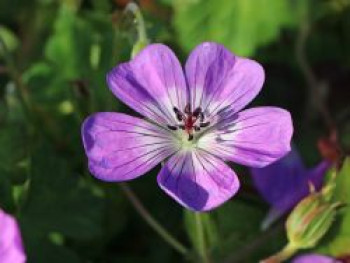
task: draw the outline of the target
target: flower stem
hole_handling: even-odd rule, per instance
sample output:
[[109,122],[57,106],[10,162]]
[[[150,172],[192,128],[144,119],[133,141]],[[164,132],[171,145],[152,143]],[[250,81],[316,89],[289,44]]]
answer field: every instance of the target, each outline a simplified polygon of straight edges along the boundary
[[202,259],[202,262],[205,263],[210,263],[210,260],[208,255],[205,237],[203,224],[202,220],[201,215],[200,213],[195,213],[196,229],[197,227],[196,232],[198,236],[198,241],[199,253]]
[[156,221],[146,209],[132,190],[126,183],[121,183],[119,184],[122,190],[134,207],[135,209],[139,214],[149,225],[156,232],[171,246],[177,251],[182,254],[184,255],[188,255],[188,249],[177,240],[165,229]]
[[264,260],[260,261],[260,263],[279,263],[284,261],[288,259],[294,255],[298,249],[297,248],[297,247],[290,243],[288,243],[281,251],[274,255]]

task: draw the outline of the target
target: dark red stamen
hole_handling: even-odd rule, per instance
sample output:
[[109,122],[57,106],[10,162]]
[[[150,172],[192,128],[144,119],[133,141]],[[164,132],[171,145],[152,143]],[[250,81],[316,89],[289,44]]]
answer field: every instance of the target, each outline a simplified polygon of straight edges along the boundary
[[[174,107],[173,109],[177,120],[183,124],[181,124],[176,126],[174,125],[168,125],[168,128],[172,130],[177,130],[177,128],[179,128],[186,131],[187,132],[189,136],[189,140],[192,140],[194,131],[200,131],[200,129],[209,126],[210,122],[204,122],[204,115],[202,111],[201,107],[197,107],[192,113],[191,110],[191,105],[187,104],[184,110],[184,113],[179,110],[178,108]],[[196,125],[196,124],[199,119],[199,125]]]

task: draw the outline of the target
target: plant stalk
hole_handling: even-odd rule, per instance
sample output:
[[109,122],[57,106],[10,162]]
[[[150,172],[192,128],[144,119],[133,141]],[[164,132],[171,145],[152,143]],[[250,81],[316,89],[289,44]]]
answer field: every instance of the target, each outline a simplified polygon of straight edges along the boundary
[[160,236],[172,247],[181,254],[187,256],[188,254],[188,249],[170,234],[167,230],[163,228],[159,222],[148,212],[139,199],[132,190],[126,183],[121,183],[119,184],[121,189],[139,214],[154,231]]
[[199,253],[203,263],[210,263],[210,259],[208,254],[207,245],[206,243],[204,229],[202,220],[201,215],[200,213],[195,213],[196,229],[197,227],[196,232],[198,236],[198,240],[199,244],[198,243],[199,249]]
[[296,246],[295,246],[290,243],[288,243],[281,251],[274,255],[268,258],[261,261],[259,262],[262,263],[278,263],[283,262],[287,260],[295,254],[297,250],[298,250]]

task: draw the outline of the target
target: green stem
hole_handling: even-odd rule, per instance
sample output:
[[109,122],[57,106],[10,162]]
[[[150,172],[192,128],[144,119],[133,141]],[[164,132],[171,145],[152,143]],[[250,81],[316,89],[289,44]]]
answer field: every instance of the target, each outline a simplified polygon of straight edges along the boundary
[[210,263],[210,260],[208,254],[205,237],[203,224],[202,220],[201,215],[200,213],[195,213],[196,228],[196,232],[198,236],[198,239],[197,239],[199,243],[198,245],[199,249],[199,253],[202,259],[202,262],[205,263]]
[[165,229],[156,221],[146,209],[132,190],[126,183],[121,183],[119,184],[122,190],[134,207],[139,214],[149,225],[156,232],[171,246],[180,253],[187,256],[188,254],[188,249],[177,240]]
[[274,255],[266,259],[261,261],[260,263],[279,263],[287,260],[295,254],[298,249],[297,247],[290,243],[288,243],[281,251]]

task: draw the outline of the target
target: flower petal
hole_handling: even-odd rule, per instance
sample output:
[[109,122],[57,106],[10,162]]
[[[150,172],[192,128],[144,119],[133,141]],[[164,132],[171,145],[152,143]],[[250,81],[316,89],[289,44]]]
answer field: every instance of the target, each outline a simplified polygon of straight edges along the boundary
[[173,123],[176,121],[173,106],[184,109],[187,99],[186,85],[183,72],[180,63],[174,54],[167,46],[160,44],[153,44],[148,46],[144,49],[130,62],[121,64],[113,69],[107,76],[107,82],[112,92],[121,100],[136,111],[152,120],[162,123]]
[[241,164],[254,167],[263,167],[277,160],[282,157],[290,151],[290,144],[293,131],[292,121],[289,112],[280,108],[270,107],[259,107],[250,109],[228,116],[223,116],[217,125],[215,126],[199,139],[198,146],[209,151],[216,155],[228,160]]
[[264,82],[264,70],[258,63],[252,60],[235,56],[223,46],[219,44],[210,42],[206,42],[198,46],[193,50],[188,59],[185,66],[185,71],[190,91],[191,102],[194,108],[201,106],[207,116],[212,116],[224,109],[228,109],[231,111],[237,112],[247,105],[259,92]]
[[341,263],[341,262],[335,259],[328,256],[323,255],[319,254],[306,254],[297,257],[292,260],[292,263]]
[[222,161],[206,152],[194,150],[194,151],[181,152],[170,158],[168,162],[164,165],[157,178],[158,183],[163,190],[182,205],[192,210],[199,211],[208,211],[222,204],[234,195],[237,191],[239,187],[239,182],[235,173]]
[[325,160],[312,169],[308,170],[305,169],[297,152],[294,149],[292,152],[280,160],[264,168],[252,168],[251,170],[255,186],[266,201],[270,203],[271,206],[281,211],[286,212],[292,208],[303,198],[309,193],[309,183],[311,183],[315,186],[316,190],[320,189],[326,172],[330,167],[330,163]]
[[26,257],[23,246],[20,231],[18,224],[14,218],[6,213],[0,209],[0,262],[21,263],[26,261]]
[[326,172],[331,168],[332,164],[332,163],[327,160],[321,161],[318,165],[313,168],[308,170],[308,180],[313,183],[313,184],[317,190],[320,189],[323,183]]
[[104,113],[97,113],[87,118],[82,126],[82,134],[84,146],[89,162],[89,168],[92,174],[98,178],[105,181],[123,181],[133,179],[145,173],[176,151],[171,141],[171,134],[167,130],[140,119],[123,114],[106,112]]
[[276,209],[280,211],[286,212],[294,206],[303,196],[299,194],[305,191],[304,195],[306,195],[308,189],[307,172],[297,151],[293,149],[292,151],[283,158],[264,168],[252,168],[251,171],[253,180],[256,187],[259,192],[268,203]]
[[281,216],[290,210],[310,192],[309,187],[309,183],[314,184],[316,191],[321,188],[326,171],[330,168],[330,163],[326,161],[322,162],[314,168],[309,170],[305,168],[299,155],[295,148],[288,155],[274,163],[264,168],[252,168],[251,171],[253,180],[256,187],[259,192],[268,203],[272,206],[269,214],[264,223],[268,225],[272,223]]

